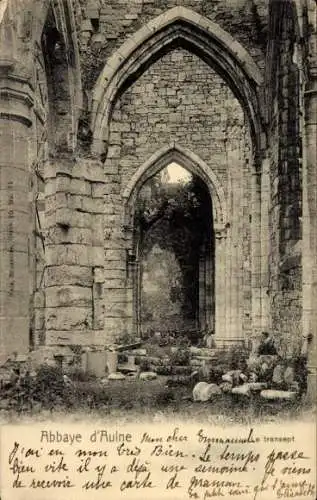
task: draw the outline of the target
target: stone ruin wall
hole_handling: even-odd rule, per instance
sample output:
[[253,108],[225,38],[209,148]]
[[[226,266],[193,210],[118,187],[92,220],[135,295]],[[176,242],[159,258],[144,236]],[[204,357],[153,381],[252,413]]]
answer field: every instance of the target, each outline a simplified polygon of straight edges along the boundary
[[[240,323],[235,334],[242,336],[242,322],[246,328],[250,315],[250,276],[243,276],[243,261],[250,258],[250,248],[242,244],[249,234],[250,170],[250,143],[242,109],[227,85],[211,68],[197,57],[183,49],[176,49],[161,57],[124,93],[115,106],[110,126],[108,154],[105,164],[105,174],[111,193],[105,195],[105,208],[107,215],[105,222],[105,267],[113,266],[116,258],[119,268],[116,281],[107,280],[105,295],[105,314],[107,324],[113,323],[113,332],[120,331],[123,317],[127,315],[126,301],[130,301],[129,314],[132,308],[131,297],[126,295],[129,284],[126,280],[126,251],[129,247],[129,243],[117,229],[124,217],[122,193],[137,169],[155,153],[174,142],[196,154],[208,164],[224,189],[229,215],[228,223],[233,227],[227,231],[231,238],[229,252],[238,247],[240,252],[236,262],[231,259],[232,273],[239,282],[240,290],[244,289],[246,295],[235,299],[240,310],[238,314]],[[121,305],[118,297],[116,308],[107,302],[113,291],[113,286],[119,287],[116,294],[119,298],[121,288]],[[105,269],[105,277],[109,273]],[[111,262],[107,262],[110,256]]]
[[[25,299],[25,283],[29,284],[30,294],[38,288],[42,273],[41,264],[34,264],[33,249],[29,255],[29,235],[36,226],[33,208],[33,221],[29,220],[30,207],[38,199],[38,191],[42,191],[42,180],[38,186],[32,171],[34,189],[31,195],[31,205],[24,195],[30,191],[24,164],[19,166],[20,159],[28,158],[28,166],[44,163],[45,198],[46,208],[44,229],[45,237],[45,299],[42,293],[35,295],[34,302],[39,311],[34,319],[35,343],[103,343],[105,301],[104,292],[113,279],[122,288],[124,268],[116,269],[112,263],[105,269],[104,251],[107,234],[103,224],[105,211],[113,210],[105,201],[105,195],[120,196],[120,192],[113,192],[106,168],[98,159],[92,158],[79,143],[71,152],[57,150],[55,157],[47,157],[42,147],[48,127],[45,121],[36,127],[34,116],[25,111],[29,129],[21,122],[5,122],[1,125],[2,151],[1,188],[5,191],[4,208],[14,204],[14,211],[22,216],[12,219],[12,209],[6,212],[4,233],[14,233],[14,248],[4,240],[2,256],[5,270],[3,277],[8,286],[3,301],[7,316],[1,327],[14,333],[6,341],[6,351],[27,349],[29,334],[25,335],[29,318],[34,316],[33,303]],[[301,223],[301,163],[293,158],[301,158],[301,132],[297,111],[302,104],[298,102],[298,64],[295,59],[302,48],[294,43],[296,28],[294,24],[296,13],[290,8],[282,18],[280,12],[270,13],[272,17],[283,19],[281,33],[274,32],[273,42],[280,48],[279,74],[272,65],[272,51],[270,46],[265,60],[268,2],[256,1],[188,1],[183,5],[215,21],[247,48],[261,69],[266,68],[266,75],[273,77],[267,84],[272,95],[271,104],[272,114],[267,117],[268,146],[265,156],[269,161],[270,175],[269,228],[270,233],[268,255],[270,265],[265,282],[271,316],[269,327],[286,339],[299,337],[301,330],[302,302]],[[76,22],[80,51],[80,62],[85,91],[82,116],[89,117],[91,102],[91,90],[108,57],[132,34],[146,22],[179,2],[147,0],[145,1],[100,1],[76,3]],[[15,45],[6,45],[6,57],[17,59],[16,73],[30,61],[35,62],[35,50],[27,20],[32,19],[33,2],[25,2],[23,21],[11,24],[12,38],[17,37]],[[123,97],[117,106],[134,107],[131,99],[133,87]],[[10,290],[14,268],[14,295],[21,293],[18,315]],[[40,236],[35,243],[33,234],[30,248],[39,248],[39,262],[43,257]],[[41,133],[44,128],[44,139],[39,141],[40,148],[33,148]],[[142,78],[146,80],[155,67],[151,67]],[[68,129],[61,127],[58,133],[63,136]],[[41,13],[38,9],[37,14],[41,25]],[[12,175],[20,169],[23,175]],[[34,150],[39,151],[38,158],[34,157]],[[124,237],[117,228],[119,239]],[[241,25],[241,11],[245,21]],[[107,213],[107,221],[114,214]],[[113,124],[117,123],[115,114]]]

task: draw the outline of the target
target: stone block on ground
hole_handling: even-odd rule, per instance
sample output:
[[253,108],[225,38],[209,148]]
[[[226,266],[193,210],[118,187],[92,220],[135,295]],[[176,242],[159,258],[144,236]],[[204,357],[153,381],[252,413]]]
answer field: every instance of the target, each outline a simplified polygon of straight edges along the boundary
[[289,387],[292,385],[295,379],[294,368],[291,366],[287,366],[285,370],[283,379],[284,379],[285,384]]
[[107,356],[107,352],[103,350],[104,351],[88,352],[87,355],[87,372],[90,376],[91,375],[98,377],[102,377],[105,376],[106,370]]
[[269,389],[267,390],[262,390],[260,394],[262,398],[269,400],[293,400],[297,397],[297,392],[293,391],[286,391]]
[[243,385],[235,387],[231,390],[232,394],[235,394],[240,396],[249,397],[251,396],[251,390],[249,384],[243,384]]
[[284,366],[280,364],[276,365],[273,371],[272,381],[274,385],[279,385],[283,384],[284,380]]
[[219,385],[219,386],[222,392],[225,393],[231,393],[232,387],[233,389],[232,383],[226,382],[224,382]]
[[193,390],[193,400],[195,401],[199,401],[204,402],[209,401],[214,397],[219,395],[223,393],[222,392],[219,386],[215,384],[209,384],[206,382],[198,382],[195,386]]
[[189,348],[191,355],[196,356],[200,356],[210,358],[214,358],[216,354],[216,352],[215,350],[210,348],[192,346]]
[[141,372],[139,376],[140,379],[145,381],[149,381],[153,380],[157,378],[157,373],[153,372]]
[[113,372],[115,373],[110,373],[108,376],[108,380],[124,380],[126,378],[124,374],[117,372]]
[[139,366],[130,364],[129,363],[126,363],[122,364],[118,364],[117,371],[125,374],[136,373],[138,373],[140,370]]
[[249,383],[245,384],[249,386],[251,391],[253,392],[257,392],[266,389],[268,385],[266,382],[247,382]]
[[233,378],[230,372],[227,373],[222,376],[222,381],[226,383],[228,383],[232,385],[233,385]]

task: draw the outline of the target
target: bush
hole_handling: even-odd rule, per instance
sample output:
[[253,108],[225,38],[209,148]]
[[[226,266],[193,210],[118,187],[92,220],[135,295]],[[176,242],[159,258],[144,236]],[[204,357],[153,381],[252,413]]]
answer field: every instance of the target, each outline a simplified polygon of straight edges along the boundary
[[173,352],[170,356],[170,362],[172,366],[185,366],[189,364],[190,358],[190,352],[188,348],[180,348]]
[[61,369],[57,367],[48,366],[44,365],[38,369],[37,373],[33,376],[28,372],[19,377],[16,381],[5,388],[2,392],[2,398],[7,399],[9,408],[19,412],[30,410],[37,406],[49,409],[62,405],[68,407],[73,406],[77,400],[75,388],[72,384],[66,384]]
[[250,354],[250,350],[243,345],[236,344],[227,349],[222,350],[217,353],[217,359],[216,364],[221,364],[223,372],[233,370],[240,370],[243,372],[247,370],[247,360]]
[[164,390],[158,393],[155,397],[155,405],[160,406],[158,407],[166,406],[175,401],[175,399],[174,392],[170,389],[164,389]]
[[93,375],[89,374],[80,368],[75,368],[71,370],[70,370],[67,372],[69,377],[74,381],[79,382],[89,382],[96,379],[97,378]]

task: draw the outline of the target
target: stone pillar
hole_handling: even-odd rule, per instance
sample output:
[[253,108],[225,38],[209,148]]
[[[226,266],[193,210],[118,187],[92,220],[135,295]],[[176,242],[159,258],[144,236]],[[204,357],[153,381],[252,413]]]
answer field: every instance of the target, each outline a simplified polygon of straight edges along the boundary
[[[133,334],[139,337],[141,336],[141,291],[142,269],[142,260],[139,259],[139,256],[133,254],[133,260],[129,260],[129,255],[128,257],[127,268],[128,266],[127,289],[131,290],[132,300],[131,299],[132,308],[131,312],[133,320],[132,326],[132,330]],[[129,294],[128,297],[129,300]]]
[[226,329],[224,342],[229,345],[242,339],[242,325],[241,304],[243,293],[242,267],[243,263],[242,246],[243,207],[242,200],[243,163],[242,154],[244,158],[244,148],[240,140],[241,130],[240,126],[232,126],[231,133],[227,145],[227,160],[229,180],[228,181],[228,191],[230,218],[230,227],[226,242],[226,250],[227,254],[226,265]]
[[215,229],[215,287],[214,291],[215,297],[215,341],[217,345],[221,345],[226,336],[226,308],[227,306],[226,301],[227,293],[226,295],[227,281],[226,256],[226,244],[227,246],[226,231],[224,228]]
[[198,296],[199,304],[199,328],[205,335],[206,323],[206,263],[205,246],[202,246],[201,253],[199,257],[199,284],[198,282],[199,288],[199,292]]
[[214,286],[214,267],[213,263],[214,259],[213,254],[214,243],[209,240],[207,245],[206,256],[206,328],[208,329],[208,333],[214,332],[214,313],[215,315],[214,308],[214,303],[215,299],[214,294],[215,293]]
[[252,296],[251,300],[252,308],[252,340],[256,340],[262,329],[261,285],[261,216],[261,182],[260,173],[254,170],[251,175],[251,257],[251,288]]
[[45,276],[46,314],[45,322],[46,334],[46,343],[50,345],[74,344],[81,345],[103,345],[107,342],[104,325],[104,296],[107,283],[104,268],[104,208],[105,188],[102,163],[89,158],[74,159],[71,154],[60,158],[45,169],[46,235],[46,263],[47,267]]
[[303,264],[303,335],[305,339],[312,334],[312,342],[307,345],[308,359],[308,391],[310,399],[316,400],[317,345],[317,311],[316,307],[317,301],[317,180],[316,176],[317,154],[317,145],[316,141],[317,133],[317,58],[316,54],[317,48],[317,27],[316,23],[317,11],[316,2],[309,1],[308,13],[311,30],[309,49],[311,55],[310,64],[310,78],[306,85],[304,96],[304,136],[303,159],[303,252],[302,256]]
[[31,109],[33,101],[32,91],[27,82],[22,79],[7,78],[4,67],[0,67],[0,234],[0,253],[1,257],[0,280],[0,362],[4,361],[13,352],[27,352],[29,347],[30,311],[29,311],[32,281],[29,265],[29,239],[33,229],[30,203],[29,199],[30,179],[29,152],[30,130],[32,123],[32,113]]
[[270,164],[269,159],[265,158],[262,164],[261,187],[261,316],[262,320],[261,325],[263,331],[271,328],[269,316],[269,298],[268,294],[269,282],[269,229],[269,206],[271,197],[270,188]]

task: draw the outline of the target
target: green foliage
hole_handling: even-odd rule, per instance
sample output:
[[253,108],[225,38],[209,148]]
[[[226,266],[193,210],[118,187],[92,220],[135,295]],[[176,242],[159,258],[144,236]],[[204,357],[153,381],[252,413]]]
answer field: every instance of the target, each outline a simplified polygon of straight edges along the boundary
[[45,409],[52,410],[55,408],[72,409],[84,407],[89,409],[96,408],[109,402],[109,396],[106,388],[101,386],[81,371],[75,371],[72,375],[73,382],[70,378],[64,376],[60,368],[43,365],[33,377],[28,373],[23,375],[17,380],[3,388],[1,392],[1,399],[6,401],[5,407],[9,410],[13,410],[19,413],[22,412]]
[[169,405],[175,401],[175,395],[173,390],[169,389],[164,389],[156,395],[155,400],[155,404],[160,407],[168,406]]
[[188,348],[178,348],[177,350],[172,353],[171,352],[170,361],[172,366],[185,366],[189,364],[190,358],[190,352]]
[[210,230],[208,221],[211,217],[206,217],[206,210],[211,210],[211,203],[209,194],[204,184],[199,178],[195,177],[185,185],[177,184],[168,185],[161,182],[160,177],[156,176],[149,181],[148,190],[141,190],[138,200],[138,207],[136,213],[136,225],[139,229],[144,252],[150,251],[154,241],[160,241],[164,248],[174,251],[176,256],[181,259],[188,255],[189,249],[196,249],[200,246],[205,233]]
[[247,371],[247,360],[250,354],[250,350],[243,345],[235,344],[229,348],[218,351],[217,356],[217,360],[216,364],[218,364],[221,368],[222,374],[226,371],[232,370],[236,370]]

